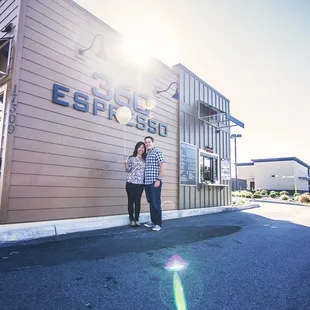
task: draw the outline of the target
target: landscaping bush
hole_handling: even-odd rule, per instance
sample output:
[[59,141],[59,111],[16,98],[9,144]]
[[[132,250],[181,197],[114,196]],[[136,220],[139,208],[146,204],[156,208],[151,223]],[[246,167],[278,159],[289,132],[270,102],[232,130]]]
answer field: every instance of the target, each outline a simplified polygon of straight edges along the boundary
[[257,192],[253,194],[252,197],[253,198],[261,198],[261,194],[258,192]]
[[246,191],[242,191],[240,195],[240,197],[245,198],[246,196]]
[[244,197],[247,198],[252,198],[252,193],[251,192],[247,192],[246,196]]
[[276,193],[271,192],[270,195],[271,198],[275,198],[277,196]]
[[277,197],[278,195],[279,197],[279,192],[275,192]]
[[304,194],[299,197],[299,202],[304,203],[310,203],[310,196],[306,194]]
[[263,195],[267,195],[267,191],[265,190],[261,190],[260,194]]
[[280,198],[281,200],[285,200],[285,201],[289,200],[289,196],[285,194],[283,195],[281,195]]
[[241,196],[243,198],[251,198],[252,197],[252,193],[248,191],[242,191]]
[[299,196],[300,196],[300,193],[294,193],[294,197]]
[[274,191],[270,191],[270,194],[276,194],[276,192]]
[[241,192],[237,191],[233,191],[235,192],[232,192],[232,197],[241,197]]
[[294,200],[295,202],[299,202],[299,200],[300,196],[294,196]]
[[280,196],[284,195],[288,195],[290,194],[286,191],[281,191],[280,194]]

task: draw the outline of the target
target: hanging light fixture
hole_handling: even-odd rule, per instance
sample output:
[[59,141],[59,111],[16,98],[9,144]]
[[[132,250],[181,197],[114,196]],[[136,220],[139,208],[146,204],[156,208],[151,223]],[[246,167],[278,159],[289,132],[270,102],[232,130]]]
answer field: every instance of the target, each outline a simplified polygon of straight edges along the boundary
[[96,52],[96,56],[100,58],[105,60],[107,58],[106,51],[104,45],[103,36],[101,34],[97,34],[93,39],[92,44],[87,48],[79,48],[78,51],[79,55],[83,56],[86,51],[91,49],[93,46],[96,39],[100,37],[101,39],[101,44],[99,49],[97,53]]
[[177,100],[179,100],[180,96],[179,97],[179,92],[178,83],[176,82],[172,82],[168,87],[167,89],[155,92],[158,94],[165,92],[167,92],[173,84],[176,84],[177,86],[176,91],[172,97],[173,98]]

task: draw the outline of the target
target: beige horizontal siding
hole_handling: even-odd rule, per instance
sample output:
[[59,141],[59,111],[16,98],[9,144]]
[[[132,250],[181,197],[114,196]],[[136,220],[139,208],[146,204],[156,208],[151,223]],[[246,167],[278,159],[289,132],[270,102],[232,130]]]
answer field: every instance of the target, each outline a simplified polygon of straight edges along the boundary
[[[125,189],[126,175],[123,164],[125,136],[126,155],[132,154],[135,143],[150,134],[133,127],[126,126],[125,130],[117,121],[108,119],[108,111],[93,115],[93,102],[92,87],[99,87],[100,82],[93,79],[92,75],[101,65],[96,58],[86,55],[84,61],[76,56],[76,49],[81,46],[88,47],[94,34],[101,33],[105,36],[105,41],[112,43],[120,37],[114,30],[79,9],[68,1],[60,0],[55,1],[27,0],[27,4],[19,86],[18,105],[12,162],[11,186],[9,193],[9,203],[8,222],[14,222],[122,214],[127,214],[127,199]],[[164,154],[166,165],[162,196],[164,210],[178,209],[178,103],[171,98],[175,88],[157,98],[155,96],[155,89],[165,89],[172,81],[177,81],[177,77],[172,70],[155,61],[150,70],[140,77],[147,82],[144,89],[157,103],[151,113],[151,117],[168,125],[168,137],[154,136],[156,145]],[[54,82],[70,88],[70,93],[66,93],[66,101],[70,102],[70,107],[63,107],[52,102],[52,91]],[[89,96],[89,113],[83,113],[72,108],[74,92],[81,92]],[[148,211],[148,206],[143,193],[142,204],[142,211]],[[108,104],[118,105],[112,99]],[[110,87],[114,94],[115,84]]]
[[[109,137],[106,138],[105,142],[97,142],[96,140],[82,139],[78,137],[73,137],[59,134],[38,129],[32,129],[25,126],[21,126],[19,122],[22,122],[22,117],[18,117],[20,118],[16,121],[17,125],[15,131],[15,136],[19,138],[29,139],[34,140],[56,144],[64,146],[69,146],[77,148],[99,151],[104,152],[113,153],[117,155],[124,155],[123,140],[122,141],[123,132],[119,134],[118,139],[113,139]],[[156,145],[163,151],[165,159],[167,163],[176,163],[173,160],[173,151],[164,151],[166,150],[160,147],[160,141]],[[143,136],[139,136],[133,143],[127,142],[126,155],[131,155],[134,147],[135,143],[143,138]],[[133,147],[129,148],[130,144]],[[170,146],[167,144],[166,148]],[[110,141],[113,144],[109,144]],[[125,132],[125,137],[127,134]]]
[[[72,208],[52,209],[44,209],[44,208],[37,210],[30,209],[28,210],[10,210],[8,213],[8,222],[19,222],[40,221],[58,219],[82,218],[85,217],[95,217],[107,215],[117,215],[124,214],[124,206],[108,206],[104,207],[94,207],[80,208],[76,207]],[[177,203],[170,201],[172,202],[162,204],[162,207],[165,211],[177,209]],[[148,212],[148,208],[145,204],[142,207],[142,212]],[[36,204],[41,202],[35,201]],[[42,202],[44,203],[44,199]]]
[[[79,188],[57,187],[39,187],[17,186],[11,186],[10,197],[15,198],[81,198],[79,197],[85,198],[94,197],[109,198],[120,197],[124,196],[124,191],[125,183],[123,183],[123,188],[113,188],[113,182],[111,182],[111,188]],[[164,193],[163,198],[168,197],[177,197],[177,191],[169,190],[165,189]]]
[[[125,184],[125,179],[117,180],[113,179],[113,184],[110,179],[88,178],[82,178],[57,176],[43,175],[21,174],[12,174],[11,179],[11,185],[14,186],[38,187],[66,187],[89,188],[115,188],[117,189],[124,188]],[[164,179],[163,188],[163,193],[164,195],[166,190],[170,190],[177,191],[178,186],[175,182],[169,183]]]
[[[62,209],[77,208],[96,207],[100,207],[104,206],[107,207],[116,206],[114,207],[123,206],[127,206],[127,197],[86,197],[82,198],[78,197],[62,198],[52,198],[27,198],[29,199],[21,198],[10,198],[10,210],[23,210]],[[177,202],[176,201],[174,196],[170,198],[175,200],[168,200],[173,203]],[[145,196],[143,200],[145,207],[146,205]],[[36,207],[40,205],[40,208]]]
[[[84,168],[71,167],[47,164],[43,164],[20,162],[12,162],[12,173],[31,174],[36,175],[42,175],[69,176],[73,177],[94,178],[110,179],[112,183],[114,179],[120,180],[125,178],[125,173],[118,171],[104,170]],[[177,172],[166,173],[165,182],[170,183],[174,182],[177,176]]]
[[[119,154],[115,153],[115,149],[111,148],[110,150],[108,149],[103,152],[90,149],[80,148],[45,142],[40,141],[32,140],[16,137],[14,140],[14,149],[18,151],[27,151],[32,152],[32,159],[35,156],[45,156],[40,154],[45,154],[58,155],[62,156],[63,161],[65,157],[78,158],[89,160],[93,160],[105,162],[112,162],[123,163],[123,152],[120,151]],[[172,168],[179,169],[175,162],[176,159],[165,156],[165,161],[167,166]],[[18,159],[18,155],[14,155],[14,159]],[[74,161],[71,164],[73,167],[76,163]],[[132,150],[129,151],[128,154],[132,154]],[[18,154],[18,152],[15,153]]]
[[[65,166],[70,167],[76,167],[107,170],[114,171],[123,171],[124,167],[123,162],[123,156],[118,156],[118,160],[113,154],[108,154],[110,158],[110,161],[106,160],[102,160],[85,158],[80,158],[72,156],[58,155],[45,153],[41,153],[29,151],[25,151],[16,149],[13,155],[13,161],[19,162],[23,162],[45,164],[49,164]],[[175,164],[166,163],[166,170],[172,173],[178,169]]]

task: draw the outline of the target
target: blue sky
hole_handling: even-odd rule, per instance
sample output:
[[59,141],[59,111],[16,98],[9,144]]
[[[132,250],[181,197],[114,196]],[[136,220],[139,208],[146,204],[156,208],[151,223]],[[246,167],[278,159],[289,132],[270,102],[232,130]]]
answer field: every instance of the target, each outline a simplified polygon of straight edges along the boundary
[[310,101],[307,93],[310,88],[310,1],[305,0],[154,0],[77,0],[76,2],[97,16],[126,37],[143,43],[153,55],[169,66],[179,63],[183,64],[231,100],[231,114],[245,123],[245,129],[233,129],[233,133],[240,133],[244,136],[238,140],[238,162],[248,161],[253,158],[296,156],[310,165]]

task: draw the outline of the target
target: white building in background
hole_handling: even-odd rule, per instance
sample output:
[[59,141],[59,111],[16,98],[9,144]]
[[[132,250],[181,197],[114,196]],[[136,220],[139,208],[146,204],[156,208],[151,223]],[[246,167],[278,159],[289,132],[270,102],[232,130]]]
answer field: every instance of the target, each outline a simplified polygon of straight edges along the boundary
[[284,190],[291,192],[293,192],[296,186],[298,192],[310,192],[310,166],[296,157],[284,157],[282,158],[253,159],[251,162],[245,163],[238,163],[237,165],[238,179],[243,179],[247,181],[247,190],[262,189],[279,191]]

